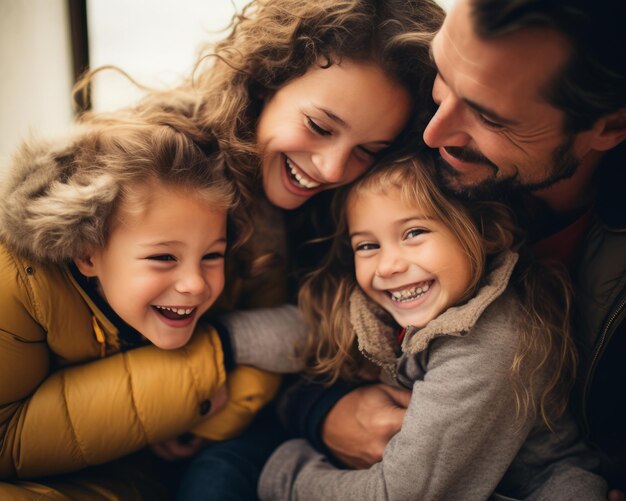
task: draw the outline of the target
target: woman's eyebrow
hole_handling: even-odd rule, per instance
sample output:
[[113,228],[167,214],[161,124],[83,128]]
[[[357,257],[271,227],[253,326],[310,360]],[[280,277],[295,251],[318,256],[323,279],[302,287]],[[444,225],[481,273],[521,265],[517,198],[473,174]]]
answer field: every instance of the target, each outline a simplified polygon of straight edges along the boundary
[[316,109],[325,114],[328,118],[342,126],[349,129],[350,127],[344,120],[332,112],[324,108],[318,106],[314,106]]

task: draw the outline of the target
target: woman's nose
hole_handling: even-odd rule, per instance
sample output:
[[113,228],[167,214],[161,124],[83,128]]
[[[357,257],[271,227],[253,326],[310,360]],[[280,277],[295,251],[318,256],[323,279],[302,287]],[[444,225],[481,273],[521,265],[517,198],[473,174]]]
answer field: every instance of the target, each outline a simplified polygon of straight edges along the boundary
[[312,156],[312,161],[322,182],[330,184],[337,184],[343,182],[344,178],[352,153],[352,149],[342,145],[329,145]]

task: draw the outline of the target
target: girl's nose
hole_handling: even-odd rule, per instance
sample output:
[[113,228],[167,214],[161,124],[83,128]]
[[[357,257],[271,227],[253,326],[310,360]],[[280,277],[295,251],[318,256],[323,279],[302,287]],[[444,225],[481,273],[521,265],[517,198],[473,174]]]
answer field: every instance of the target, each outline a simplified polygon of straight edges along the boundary
[[381,253],[377,268],[377,273],[379,276],[384,278],[392,276],[398,273],[402,273],[406,271],[408,267],[408,263],[399,253],[392,251],[383,251]]

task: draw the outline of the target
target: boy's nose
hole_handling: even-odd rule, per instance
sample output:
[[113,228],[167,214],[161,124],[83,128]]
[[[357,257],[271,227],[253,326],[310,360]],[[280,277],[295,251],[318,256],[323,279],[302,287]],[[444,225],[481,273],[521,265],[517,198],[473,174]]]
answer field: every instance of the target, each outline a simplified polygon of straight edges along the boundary
[[207,284],[202,274],[199,270],[190,270],[182,274],[177,281],[176,286],[177,291],[184,294],[199,294],[205,291]]

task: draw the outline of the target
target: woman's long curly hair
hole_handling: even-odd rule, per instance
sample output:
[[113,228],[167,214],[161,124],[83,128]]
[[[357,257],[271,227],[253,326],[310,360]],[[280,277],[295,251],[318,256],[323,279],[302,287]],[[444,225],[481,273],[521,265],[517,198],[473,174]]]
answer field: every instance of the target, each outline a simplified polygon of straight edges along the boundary
[[[202,50],[192,75],[178,88],[160,91],[152,89],[134,111],[138,113],[152,113],[155,108],[170,113],[178,113],[197,121],[199,126],[213,132],[243,201],[236,207],[241,221],[249,221],[241,235],[241,242],[248,242],[254,231],[254,210],[263,195],[260,179],[260,152],[256,142],[257,123],[265,102],[277,90],[292,80],[303,75],[312,67],[328,67],[345,59],[378,65],[389,78],[404,86],[412,96],[412,111],[410,120],[394,145],[415,149],[422,146],[421,133],[433,108],[431,93],[435,69],[430,57],[430,42],[444,20],[444,11],[432,0],[252,0],[242,11],[234,16],[223,41],[207,46]],[[268,260],[254,258],[253,243],[241,248],[237,257],[237,268],[242,276],[248,276],[267,269]],[[77,91],[84,89],[94,76],[92,72],[76,86]]]
[[232,155],[231,167],[243,193],[251,202],[257,197],[260,184],[259,153],[256,143],[256,126],[265,101],[277,90],[290,81],[303,75],[313,66],[326,67],[340,63],[342,59],[376,64],[393,80],[403,85],[411,93],[414,119],[407,127],[407,134],[412,140],[421,138],[420,126],[425,124],[432,102],[430,97],[435,71],[429,55],[430,41],[443,22],[444,12],[433,0],[254,0],[233,18],[230,34],[216,45],[205,48],[189,85],[204,96],[200,120],[217,133],[226,144],[220,146]]
[[305,356],[309,374],[322,377],[330,384],[341,378],[348,381],[358,380],[366,362],[358,350],[355,333],[350,322],[349,301],[352,292],[358,285],[355,278],[354,255],[349,241],[346,214],[347,202],[358,203],[354,197],[367,192],[385,193],[394,189],[403,202],[419,208],[444,223],[457,238],[468,258],[472,279],[464,297],[468,300],[477,292],[493,257],[508,249],[514,249],[521,254],[511,282],[519,297],[521,310],[526,320],[520,324],[519,344],[511,369],[518,415],[540,414],[547,426],[564,411],[574,377],[577,357],[570,333],[570,285],[563,270],[551,263],[543,263],[527,254],[527,248],[522,243],[523,236],[514,223],[510,208],[495,202],[463,202],[439,190],[433,175],[434,165],[430,157],[423,156],[419,158],[402,159],[377,167],[351,186],[339,190],[335,197],[333,211],[338,226],[330,251],[322,265],[305,279],[299,294],[299,306],[310,328]]

